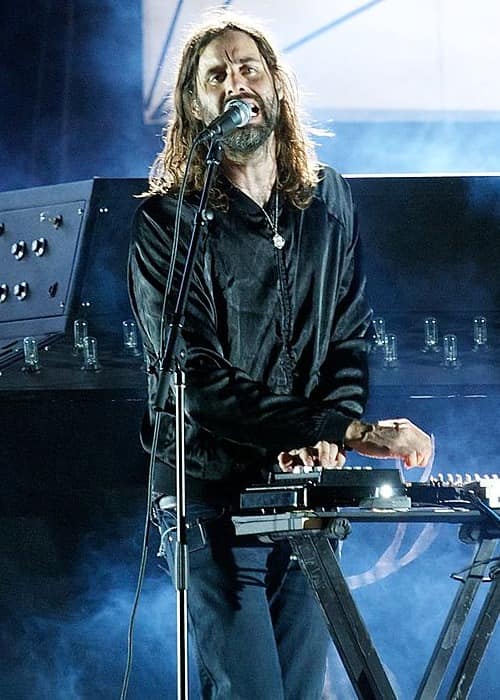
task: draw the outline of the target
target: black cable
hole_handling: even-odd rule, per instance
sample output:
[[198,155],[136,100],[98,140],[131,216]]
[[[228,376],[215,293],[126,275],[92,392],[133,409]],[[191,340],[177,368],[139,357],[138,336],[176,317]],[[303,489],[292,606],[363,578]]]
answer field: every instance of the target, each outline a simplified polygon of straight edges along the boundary
[[[500,515],[487,504],[472,491],[468,489],[461,489],[464,498],[467,502],[472,504],[475,508],[492,520],[497,529],[500,525]],[[451,578],[464,583],[465,579],[458,575],[465,572],[469,572],[478,565],[487,565],[494,562],[500,562],[500,557],[493,557],[484,561],[476,562],[470,566],[451,574]],[[495,578],[491,574],[487,576],[471,574],[468,578],[473,579],[478,579],[484,582],[491,582]]]
[[[496,556],[485,560],[475,562],[472,564],[454,573],[450,574],[450,578],[451,578],[465,584],[465,578],[459,575],[466,572],[469,572],[473,569],[478,566],[485,566],[492,563],[496,562],[500,562],[500,557]],[[467,578],[472,579],[478,579],[484,582],[490,582],[493,580],[492,576],[487,576],[472,574]]]
[[488,506],[484,501],[471,491],[463,489],[465,490],[463,492],[466,499],[472,503],[479,511],[485,514],[488,518],[492,520],[497,528],[500,527],[500,514]]
[[146,515],[143,534],[143,540],[140,563],[134,599],[129,622],[127,640],[127,657],[120,696],[120,700],[126,700],[133,659],[133,639],[135,620],[136,614],[143,585],[145,570],[147,562],[150,517],[152,505],[152,494],[154,471],[161,418],[161,413],[157,412],[155,416],[154,431],[148,471],[147,502]]

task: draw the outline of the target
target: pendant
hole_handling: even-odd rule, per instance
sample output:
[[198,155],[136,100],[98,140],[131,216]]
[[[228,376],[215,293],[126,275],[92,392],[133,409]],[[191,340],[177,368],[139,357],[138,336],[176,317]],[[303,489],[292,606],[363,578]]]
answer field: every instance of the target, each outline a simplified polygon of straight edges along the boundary
[[285,239],[278,233],[275,233],[272,240],[275,247],[280,250],[284,247],[285,243]]

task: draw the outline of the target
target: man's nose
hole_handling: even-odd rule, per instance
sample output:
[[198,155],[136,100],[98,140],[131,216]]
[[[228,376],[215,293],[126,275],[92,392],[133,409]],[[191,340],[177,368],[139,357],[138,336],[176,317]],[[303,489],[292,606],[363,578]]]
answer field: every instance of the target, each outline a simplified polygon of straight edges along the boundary
[[226,97],[228,98],[246,92],[247,88],[246,84],[242,76],[237,72],[231,72],[227,74],[226,83]]

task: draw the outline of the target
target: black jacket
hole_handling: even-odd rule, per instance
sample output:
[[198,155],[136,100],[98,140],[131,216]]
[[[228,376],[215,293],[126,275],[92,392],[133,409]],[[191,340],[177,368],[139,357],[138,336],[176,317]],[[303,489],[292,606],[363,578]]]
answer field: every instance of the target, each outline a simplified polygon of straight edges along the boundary
[[[279,451],[312,445],[321,440],[342,443],[347,424],[362,413],[367,399],[367,369],[365,336],[371,313],[364,296],[364,281],[359,268],[359,244],[349,186],[337,173],[327,168],[309,207],[304,212],[279,199],[279,233],[286,241],[281,251],[273,243],[272,221],[275,205],[274,193],[266,211],[224,179],[222,184],[229,197],[229,212],[217,211],[199,251],[182,335],[187,347],[186,378],[188,493],[193,498],[226,502],[246,484],[262,481],[266,473],[275,468]],[[129,289],[132,306],[151,362],[149,381],[150,409],[143,424],[142,437],[146,450],[150,446],[157,377],[155,358],[159,348],[159,325],[165,280],[169,263],[176,204],[176,198],[152,196],[143,203],[135,216],[129,264]],[[163,417],[154,487],[157,493],[173,493],[175,456],[174,419],[168,413]],[[192,198],[183,208],[179,260],[184,258],[196,204]],[[178,289],[181,263],[175,269],[173,289]]]

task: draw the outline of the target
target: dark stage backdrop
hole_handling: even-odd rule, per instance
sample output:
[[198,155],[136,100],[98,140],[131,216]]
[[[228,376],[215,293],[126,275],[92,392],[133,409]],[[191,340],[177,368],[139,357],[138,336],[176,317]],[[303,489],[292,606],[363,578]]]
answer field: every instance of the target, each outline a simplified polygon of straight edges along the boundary
[[[59,203],[77,202],[84,209],[83,242],[68,320],[68,331],[42,351],[40,373],[21,372],[21,358],[4,365],[0,378],[2,491],[0,495],[1,561],[0,696],[9,700],[29,698],[106,698],[118,696],[125,655],[126,626],[137,572],[145,501],[146,460],[139,446],[138,431],[145,401],[145,377],[141,357],[127,354],[122,345],[121,322],[130,316],[125,281],[129,221],[145,181],[106,179],[0,195],[0,220],[8,222],[0,239],[3,264],[10,258],[10,245],[26,220],[26,212],[57,214]],[[500,177],[365,177],[349,179],[358,208],[370,297],[377,315],[384,318],[387,331],[397,334],[399,357],[397,367],[385,368],[380,351],[371,353],[372,387],[368,416],[408,416],[436,435],[435,473],[500,473],[498,456],[499,340],[498,297]],[[413,696],[457,585],[448,575],[470,563],[471,547],[458,541],[456,526],[382,525],[358,525],[344,547],[344,567],[366,621],[403,697]],[[155,554],[157,542],[153,531],[146,584],[139,615],[131,700],[150,695],[175,698],[175,600]],[[102,370],[97,373],[81,371],[81,358],[72,351],[71,324],[76,316],[85,316],[99,343]],[[442,367],[442,353],[423,353],[423,319],[431,314],[437,320],[440,334],[457,334],[460,364],[455,370]],[[494,697],[500,646],[496,632],[471,694],[472,698]],[[472,318],[483,314],[488,322],[489,350],[473,352]],[[338,698],[353,697],[332,651],[330,679]],[[64,237],[64,225],[46,235]],[[11,260],[7,272],[23,262]],[[350,464],[363,463],[351,454]]]
[[[136,186],[116,178],[144,178],[160,142],[160,126],[143,124],[141,0],[119,3],[114,0],[19,0],[9,4],[0,23],[0,188],[2,192],[84,180],[84,201],[90,207],[91,192],[98,197],[85,231],[87,241],[66,322],[85,314],[100,344],[102,371],[95,376],[81,371],[68,334],[42,351],[40,374],[21,373],[21,360],[11,362],[16,350],[0,334],[1,466],[0,519],[0,696],[6,699],[93,700],[118,696],[125,655],[126,626],[132,600],[141,542],[146,464],[136,437],[146,395],[141,360],[122,353],[121,322],[129,314],[124,281],[128,221],[136,202],[129,197]],[[372,355],[372,393],[368,415],[408,415],[436,434],[435,471],[498,473],[498,266],[499,188],[497,178],[391,178],[350,180],[359,208],[371,302],[399,343],[399,366],[386,370],[379,352]],[[344,565],[371,632],[404,697],[412,697],[456,586],[447,576],[470,561],[470,548],[458,543],[453,526],[441,526],[425,532],[416,525],[402,533],[392,526],[357,526],[344,549]],[[334,138],[317,138],[321,159],[344,173],[450,173],[500,171],[500,126],[496,121],[342,122],[330,114],[312,115],[336,134]],[[129,698],[175,697],[175,641],[174,598],[154,552],[157,542],[152,542],[147,578],[138,621],[134,671]],[[421,353],[424,316],[437,317],[440,332],[457,334],[461,367],[447,371],[440,364],[441,356]],[[498,695],[499,644],[497,630],[470,697],[474,700]],[[491,351],[485,354],[472,353],[472,316],[479,314],[487,317]],[[46,209],[43,192],[1,199],[1,212],[32,206]],[[330,681],[338,699],[352,698],[332,653]],[[11,263],[9,229],[0,238],[0,271]],[[368,583],[383,552],[393,574]],[[26,235],[38,234],[40,222],[31,222]],[[96,174],[104,179],[101,190],[90,182]],[[423,551],[407,564],[412,551]]]

